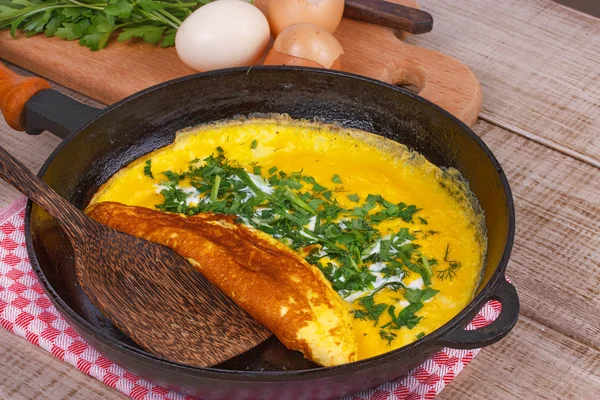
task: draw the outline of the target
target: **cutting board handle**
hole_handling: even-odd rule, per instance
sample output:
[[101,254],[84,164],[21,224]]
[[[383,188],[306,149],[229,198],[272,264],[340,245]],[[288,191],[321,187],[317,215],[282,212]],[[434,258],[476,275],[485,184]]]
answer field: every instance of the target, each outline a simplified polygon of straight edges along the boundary
[[8,125],[13,129],[20,131],[25,129],[23,121],[23,111],[28,100],[41,91],[46,89],[50,89],[51,87],[48,81],[37,77],[28,77],[22,76],[14,72],[0,62],[0,109]]
[[444,109],[471,127],[476,121],[481,108],[482,98],[481,87],[475,75],[468,67],[449,55],[429,49],[410,45],[403,44],[400,50],[393,55],[393,59],[384,66],[382,74],[376,78],[395,85],[413,85],[418,89],[419,95]]

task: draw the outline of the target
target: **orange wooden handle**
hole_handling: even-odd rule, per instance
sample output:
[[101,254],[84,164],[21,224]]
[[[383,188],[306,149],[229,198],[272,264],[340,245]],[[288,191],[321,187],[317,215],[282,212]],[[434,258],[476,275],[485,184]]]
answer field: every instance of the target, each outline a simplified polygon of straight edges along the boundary
[[419,95],[429,100],[452,114],[469,126],[474,125],[481,109],[482,97],[481,87],[474,73],[465,65],[456,59],[443,53],[420,47],[404,44],[403,52],[406,56],[386,64],[383,71],[382,75],[377,78],[396,85],[409,84],[418,88]]
[[34,95],[45,89],[51,89],[50,83],[45,80],[37,77],[27,77],[19,75],[0,63],[0,109],[8,125],[15,130],[22,131],[25,129],[22,118],[25,105]]

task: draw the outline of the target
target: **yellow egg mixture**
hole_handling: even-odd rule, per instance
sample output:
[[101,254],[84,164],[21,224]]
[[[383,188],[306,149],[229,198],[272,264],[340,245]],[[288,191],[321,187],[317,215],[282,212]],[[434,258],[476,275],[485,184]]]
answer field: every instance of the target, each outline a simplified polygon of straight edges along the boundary
[[[345,129],[329,125],[295,121],[288,118],[247,119],[197,127],[179,133],[175,142],[135,161],[112,177],[92,199],[92,203],[110,201],[152,208],[164,201],[156,185],[162,171],[187,171],[190,160],[207,158],[220,145],[228,159],[237,161],[250,172],[257,163],[264,171],[274,167],[287,172],[301,171],[325,186],[339,188],[333,195],[342,206],[351,209],[357,205],[346,195],[355,194],[364,199],[370,194],[377,194],[391,202],[417,206],[421,210],[416,213],[412,223],[400,220],[384,221],[378,227],[382,234],[406,227],[411,231],[436,232],[432,234],[417,235],[413,242],[421,246],[418,251],[439,262],[432,267],[431,288],[440,291],[426,302],[416,315],[423,318],[411,329],[405,326],[394,331],[395,337],[390,341],[380,337],[380,327],[392,320],[388,312],[381,314],[377,327],[373,320],[353,318],[354,330],[358,345],[358,359],[368,358],[408,344],[440,327],[464,308],[472,299],[480,279],[486,247],[485,233],[481,230],[483,213],[474,211],[472,198],[456,171],[440,169],[398,143],[361,131]],[[375,303],[394,304],[397,312],[407,305],[403,295],[392,289],[385,288],[374,295]],[[411,273],[401,279],[404,284],[413,288],[423,288],[423,280],[419,274]],[[459,261],[461,266],[450,279],[447,275],[440,277],[440,272],[450,266],[443,259]],[[156,180],[149,179],[143,172],[149,158]],[[349,309],[360,309],[358,298],[349,303]],[[331,181],[334,175],[338,175],[342,183],[337,185]]]

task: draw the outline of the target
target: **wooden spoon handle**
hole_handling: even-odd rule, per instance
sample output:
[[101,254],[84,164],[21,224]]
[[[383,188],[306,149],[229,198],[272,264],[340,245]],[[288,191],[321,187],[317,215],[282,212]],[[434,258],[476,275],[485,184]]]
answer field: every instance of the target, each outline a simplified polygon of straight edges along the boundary
[[71,227],[80,227],[89,225],[89,218],[79,210],[58,194],[20,162],[7,152],[4,148],[0,146],[0,178],[10,184],[33,201],[43,208],[65,226],[67,233],[71,234]]
[[421,10],[381,0],[345,0],[344,17],[371,23],[415,34],[427,33],[431,31],[433,27],[433,18],[431,14]]
[[8,125],[12,128],[22,132],[25,128],[23,124],[23,111],[27,102],[36,94],[43,90],[52,88],[46,80],[36,77],[26,77],[19,75],[0,63],[0,109]]

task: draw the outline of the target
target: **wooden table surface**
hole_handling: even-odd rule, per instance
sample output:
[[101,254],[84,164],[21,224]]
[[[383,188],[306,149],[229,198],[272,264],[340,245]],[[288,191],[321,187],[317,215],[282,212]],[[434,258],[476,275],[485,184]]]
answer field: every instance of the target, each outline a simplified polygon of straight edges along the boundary
[[[458,58],[474,70],[483,87],[483,109],[474,129],[493,151],[505,169],[512,187],[516,206],[517,227],[516,240],[508,272],[519,292],[522,308],[520,320],[510,335],[499,343],[484,349],[474,360],[440,395],[439,399],[597,399],[600,392],[600,20],[546,0],[421,0],[423,8],[435,15],[435,29],[430,34],[409,38],[408,42],[443,51]],[[0,329],[0,398],[5,399],[123,399],[122,395],[22,339]],[[46,133],[34,138],[12,131],[0,120],[0,143],[36,172],[60,140]],[[12,202],[19,195],[4,183],[0,183],[0,209]],[[84,102],[95,103],[64,88],[56,87]]]

